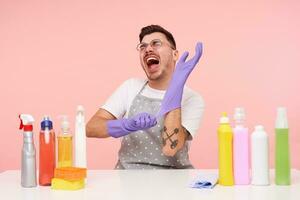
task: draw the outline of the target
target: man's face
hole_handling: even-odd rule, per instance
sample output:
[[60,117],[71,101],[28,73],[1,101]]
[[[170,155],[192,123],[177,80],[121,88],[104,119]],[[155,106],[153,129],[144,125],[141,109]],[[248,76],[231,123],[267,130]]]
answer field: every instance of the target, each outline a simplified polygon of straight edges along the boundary
[[145,35],[141,43],[146,44],[144,49],[139,52],[140,56],[140,62],[149,80],[159,80],[170,77],[172,73],[178,56],[176,55],[178,54],[177,50],[174,50],[172,46],[167,39],[165,35],[159,32],[156,32],[148,35]]

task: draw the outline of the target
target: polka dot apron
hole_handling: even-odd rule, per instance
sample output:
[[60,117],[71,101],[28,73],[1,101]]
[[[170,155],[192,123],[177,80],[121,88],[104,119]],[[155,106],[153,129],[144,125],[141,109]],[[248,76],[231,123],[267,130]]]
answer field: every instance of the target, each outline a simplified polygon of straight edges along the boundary
[[[193,168],[189,160],[188,151],[189,146],[187,140],[182,149],[177,152],[175,156],[171,157],[165,156],[162,152],[162,139],[161,135],[164,125],[164,119],[160,118],[157,123],[157,125],[148,129],[138,131],[131,133],[127,135],[122,138],[121,147],[118,154],[119,158],[117,163],[114,169],[182,169]],[[130,108],[128,116],[129,118],[137,114],[142,112],[146,112],[154,115],[158,112],[161,105],[161,99],[150,98],[146,97],[141,94],[145,87],[147,83],[147,81],[134,99],[132,104]]]

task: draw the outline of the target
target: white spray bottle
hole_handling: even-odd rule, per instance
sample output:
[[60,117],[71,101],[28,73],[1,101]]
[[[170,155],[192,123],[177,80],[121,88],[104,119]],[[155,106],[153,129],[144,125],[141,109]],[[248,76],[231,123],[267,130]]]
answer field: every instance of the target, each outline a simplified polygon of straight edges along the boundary
[[22,149],[21,176],[21,186],[24,187],[35,187],[37,186],[36,175],[36,152],[34,144],[33,133],[33,125],[34,119],[31,115],[27,114],[23,114],[19,115],[20,120],[21,120],[19,129],[23,129],[23,145]]
[[77,105],[77,112],[75,122],[75,166],[78,167],[85,168],[87,167],[86,154],[86,136],[85,123],[84,110],[83,106],[79,105],[78,107]]

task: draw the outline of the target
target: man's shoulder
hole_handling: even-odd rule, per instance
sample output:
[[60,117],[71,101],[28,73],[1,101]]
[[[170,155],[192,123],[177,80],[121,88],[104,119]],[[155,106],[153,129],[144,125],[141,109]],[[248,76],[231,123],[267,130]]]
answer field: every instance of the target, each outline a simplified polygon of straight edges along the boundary
[[130,98],[136,95],[138,92],[143,86],[146,82],[146,80],[141,78],[132,78],[128,79],[123,82],[121,88],[122,86],[123,92],[124,90],[127,94],[129,98]]
[[136,87],[138,88],[144,84],[145,84],[146,80],[141,78],[132,78],[125,80],[123,83],[124,86],[128,87],[132,88],[130,87],[136,88]]

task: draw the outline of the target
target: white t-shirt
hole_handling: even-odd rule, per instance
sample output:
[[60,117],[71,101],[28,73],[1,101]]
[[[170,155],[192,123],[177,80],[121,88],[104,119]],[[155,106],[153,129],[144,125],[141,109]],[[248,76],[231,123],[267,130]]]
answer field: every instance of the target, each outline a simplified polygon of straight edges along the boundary
[[[132,103],[135,97],[144,85],[147,80],[143,79],[132,78],[127,80],[109,97],[105,103],[101,108],[105,109],[112,114],[117,118],[128,117],[129,110]],[[182,101],[181,106],[182,121],[182,125],[188,130],[192,137],[194,137],[198,130],[203,113],[204,109],[204,102],[201,96],[197,93],[189,88],[185,86],[184,88]],[[163,99],[166,90],[158,90],[152,88],[147,84],[143,91],[142,91],[141,95],[151,98]]]

